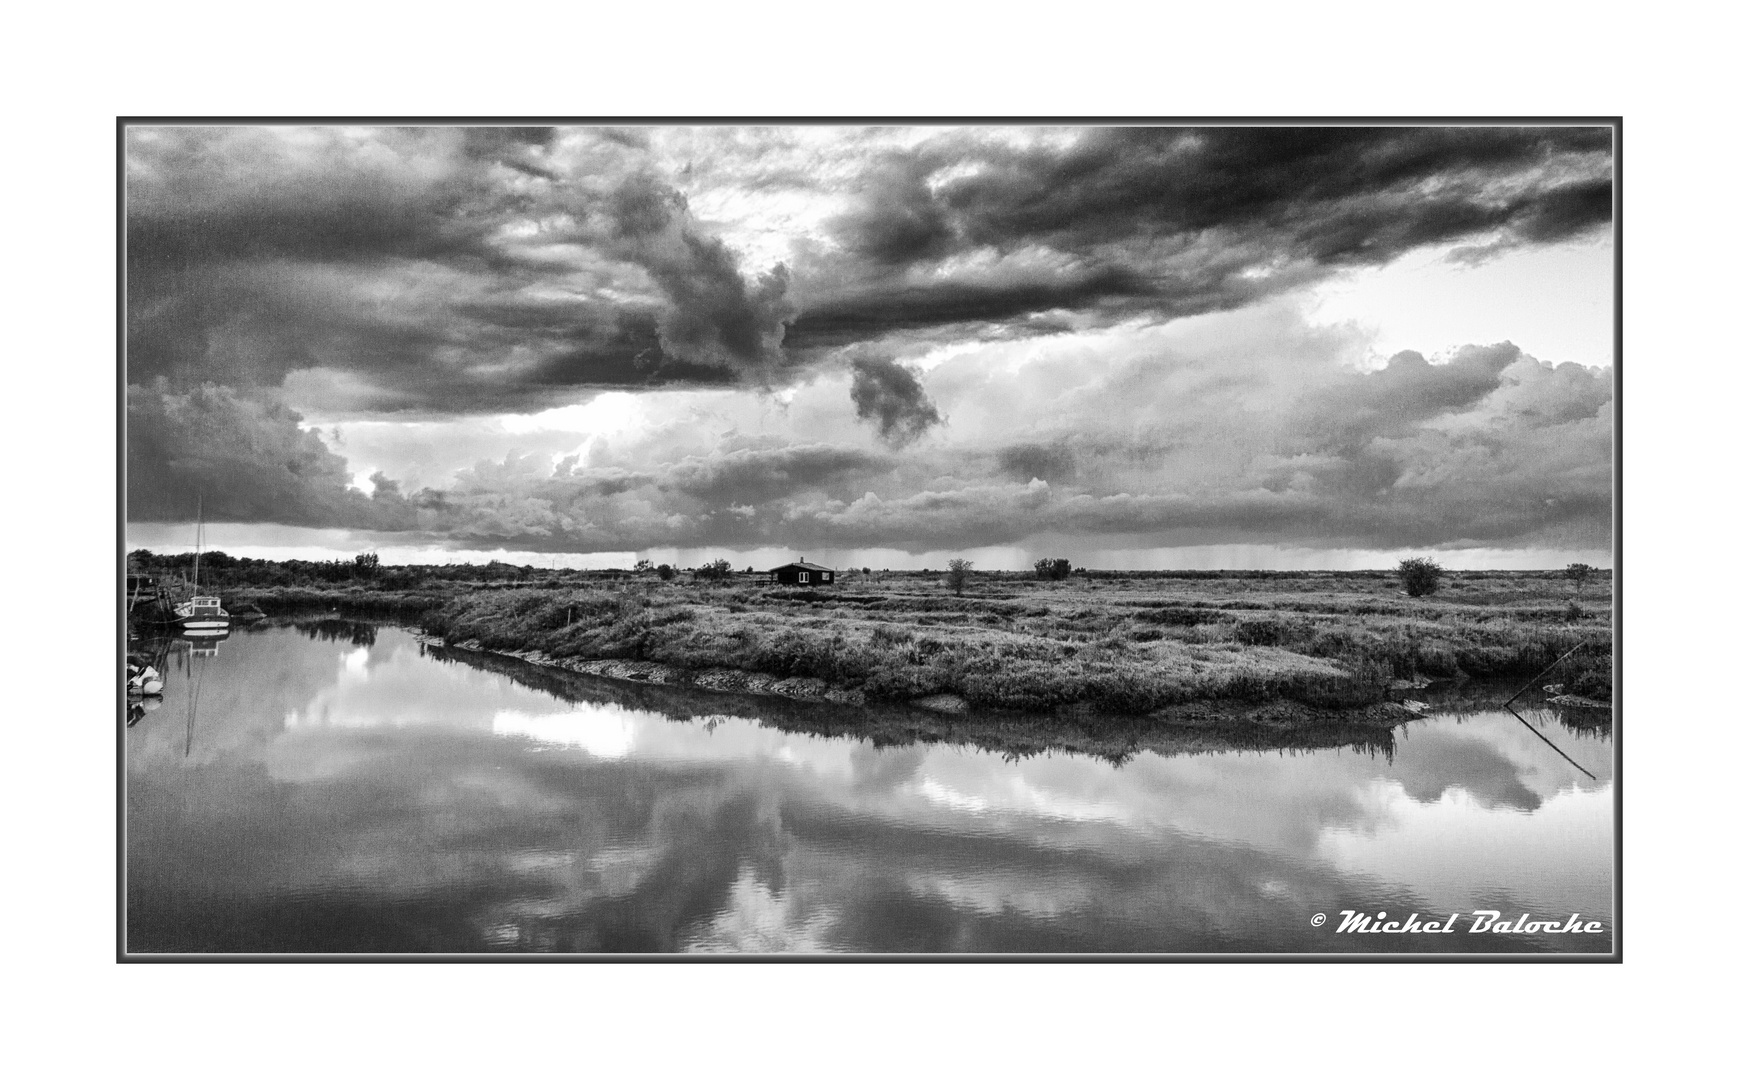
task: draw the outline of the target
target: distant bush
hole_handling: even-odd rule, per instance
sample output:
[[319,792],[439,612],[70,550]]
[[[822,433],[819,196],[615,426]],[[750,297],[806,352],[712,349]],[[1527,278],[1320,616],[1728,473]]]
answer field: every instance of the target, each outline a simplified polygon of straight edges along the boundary
[[696,577],[703,580],[720,581],[726,580],[731,573],[732,567],[728,560],[719,559],[701,566],[694,571]]
[[1408,595],[1414,597],[1432,594],[1438,590],[1443,569],[1434,561],[1428,558],[1410,558],[1402,561],[1398,567],[1401,583]]
[[1571,580],[1578,592],[1586,581],[1595,573],[1594,569],[1591,565],[1583,563],[1572,563],[1566,568],[1565,575]]
[[1037,561],[1034,565],[1036,576],[1041,580],[1054,580],[1059,581],[1066,580],[1072,572],[1072,567],[1069,559],[1061,558],[1045,558]]
[[945,579],[949,587],[953,589],[956,596],[961,595],[973,569],[973,562],[964,559],[956,558],[949,561]]
[[675,569],[670,564],[661,564],[657,567],[656,572],[659,578],[664,581],[669,581],[674,579],[676,575]]
[[650,559],[638,559],[634,565],[633,570],[636,574],[652,572],[654,569],[654,565]]

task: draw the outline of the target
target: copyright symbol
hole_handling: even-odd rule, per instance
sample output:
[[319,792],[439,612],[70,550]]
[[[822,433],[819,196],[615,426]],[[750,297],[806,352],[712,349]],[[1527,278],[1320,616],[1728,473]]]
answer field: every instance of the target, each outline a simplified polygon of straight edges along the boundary
[[1311,917],[1310,923],[1314,927],[1320,927],[1326,923],[1326,914],[1318,913]]

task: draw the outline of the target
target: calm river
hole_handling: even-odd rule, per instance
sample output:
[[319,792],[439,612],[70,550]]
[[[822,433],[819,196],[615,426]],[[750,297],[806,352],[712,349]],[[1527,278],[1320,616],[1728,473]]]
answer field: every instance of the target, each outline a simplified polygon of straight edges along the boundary
[[[808,708],[803,723],[776,723],[796,706],[727,697],[707,716],[702,695],[518,670],[424,647],[405,629],[330,621],[244,632],[199,651],[171,650],[163,701],[125,730],[127,950],[131,952],[395,953],[572,952],[1610,952],[1611,934],[1466,933],[1481,910],[1534,920],[1612,921],[1613,750],[1609,733],[1569,729],[1551,712],[1524,713],[1584,774],[1507,712],[1446,710],[1395,730],[1391,746],[1131,755],[1119,761],[1061,751],[1023,756],[947,742],[879,745],[844,733],[852,711]],[[1346,911],[1453,922],[1450,934],[1336,933]]]

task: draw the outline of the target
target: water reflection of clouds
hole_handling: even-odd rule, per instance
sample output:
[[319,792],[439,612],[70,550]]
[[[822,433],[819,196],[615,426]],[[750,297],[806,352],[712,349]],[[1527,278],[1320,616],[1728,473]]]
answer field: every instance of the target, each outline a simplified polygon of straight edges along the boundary
[[830,950],[838,915],[831,908],[805,912],[791,893],[776,893],[765,884],[746,873],[732,883],[726,907],[708,920],[680,943],[684,951],[702,953],[716,952],[789,953],[820,952]]
[[581,748],[596,758],[614,759],[625,757],[635,748],[637,735],[645,720],[654,719],[653,715],[612,707],[580,703],[568,711],[535,715],[516,710],[500,710],[491,718],[491,731],[497,736],[519,736],[536,742]]
[[1580,791],[1553,797],[1531,812],[1488,808],[1469,792],[1453,788],[1435,802],[1418,802],[1395,783],[1373,785],[1366,794],[1389,827],[1370,831],[1327,830],[1321,839],[1322,854],[1349,871],[1408,883],[1446,910],[1466,911],[1501,900],[1528,905],[1538,914],[1610,915],[1612,807],[1607,793]]
[[[186,830],[146,829],[160,865],[144,881],[197,880],[218,850],[228,862],[226,886],[263,898],[289,891],[334,896],[468,895],[466,921],[480,948],[667,949],[1129,948],[1313,948],[1303,929],[1310,913],[1369,901],[1457,911],[1504,886],[1538,907],[1585,907],[1609,885],[1610,793],[1579,788],[1574,772],[1528,732],[1498,717],[1410,725],[1390,762],[1351,751],[1134,757],[1121,766],[1059,753],[1011,763],[993,752],[942,744],[876,748],[865,741],[792,733],[722,714],[687,723],[608,703],[567,703],[476,668],[424,659],[399,631],[383,631],[371,650],[304,642],[325,658],[319,668],[285,657],[302,701],[270,717],[278,692],[218,723],[268,731],[270,738],[228,740],[268,766],[277,814],[239,809],[253,782],[240,772],[207,778],[235,796],[180,802]],[[153,806],[152,785],[173,782],[147,771],[134,774],[140,799]]]

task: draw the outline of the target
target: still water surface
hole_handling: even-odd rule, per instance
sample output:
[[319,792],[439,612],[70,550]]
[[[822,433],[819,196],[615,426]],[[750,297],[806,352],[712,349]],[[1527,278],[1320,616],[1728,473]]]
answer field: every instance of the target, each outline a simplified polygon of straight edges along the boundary
[[[1390,749],[1338,748],[1102,757],[1054,752],[1019,758],[967,744],[886,744],[775,726],[774,706],[722,697],[718,714],[697,714],[694,694],[662,709],[658,690],[570,677],[496,670],[422,645],[407,630],[330,621],[237,634],[204,657],[172,652],[163,702],[126,731],[127,949],[132,952],[1122,952],[1611,951],[1611,935],[1461,934],[1479,908],[1542,919],[1612,920],[1612,743],[1605,732],[1571,730],[1548,711],[1525,714],[1595,779],[1589,779],[1506,712],[1450,712],[1397,729]],[[1459,921],[1450,935],[1335,934],[1343,910]],[[838,710],[826,726],[844,731],[852,711]]]

